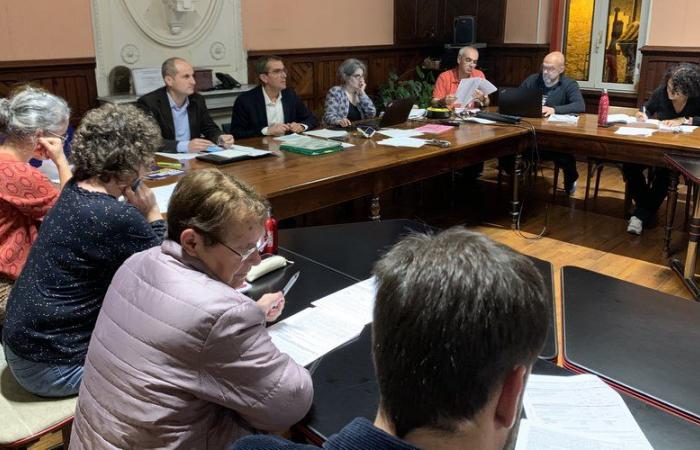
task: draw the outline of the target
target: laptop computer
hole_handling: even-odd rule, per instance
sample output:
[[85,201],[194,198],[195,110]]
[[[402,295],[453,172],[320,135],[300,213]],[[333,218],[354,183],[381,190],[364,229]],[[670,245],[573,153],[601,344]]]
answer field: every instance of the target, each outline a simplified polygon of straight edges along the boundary
[[539,90],[522,88],[506,88],[500,90],[498,100],[499,113],[509,115],[525,117],[542,118],[542,94]]
[[410,97],[406,98],[396,99],[389,103],[380,119],[371,119],[357,122],[357,125],[369,126],[376,129],[381,128],[388,127],[406,122],[412,108],[415,103],[415,97]]

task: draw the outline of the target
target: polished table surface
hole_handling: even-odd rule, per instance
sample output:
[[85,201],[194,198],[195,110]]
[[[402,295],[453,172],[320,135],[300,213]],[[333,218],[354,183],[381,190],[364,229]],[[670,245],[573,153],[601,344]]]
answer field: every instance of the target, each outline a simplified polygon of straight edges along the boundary
[[691,417],[700,425],[700,304],[580,268],[567,266],[562,269],[562,303],[565,364],[569,367],[596,374],[657,403]]
[[[319,264],[360,281],[371,276],[371,271],[374,264],[384,253],[402,237],[412,232],[433,232],[437,229],[418,222],[407,220],[388,220],[342,224],[325,226],[297,228],[279,231],[280,246],[286,250],[307,257]],[[547,338],[540,357],[551,360],[557,357],[556,328],[556,314],[554,306],[552,268],[550,263],[533,257],[529,257],[543,277],[552,306]]]
[[[320,442],[338,431],[355,417],[364,417],[373,421],[377,410],[379,393],[371,355],[371,333],[368,325],[357,340],[347,344],[322,358],[320,363],[312,375],[315,390],[313,407],[304,422],[305,433],[313,440]],[[655,449],[697,449],[697,445],[700,440],[700,427],[624,393],[620,393],[647,438]],[[543,360],[538,360],[533,369],[533,373],[539,374],[568,376],[574,373]]]

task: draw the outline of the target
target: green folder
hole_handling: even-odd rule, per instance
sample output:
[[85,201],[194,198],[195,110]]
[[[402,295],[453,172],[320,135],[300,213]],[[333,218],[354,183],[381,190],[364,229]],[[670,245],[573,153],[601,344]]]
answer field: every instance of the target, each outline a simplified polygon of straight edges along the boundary
[[343,145],[339,142],[325,139],[321,139],[305,136],[284,142],[280,147],[281,150],[313,156],[337,152],[343,150]]

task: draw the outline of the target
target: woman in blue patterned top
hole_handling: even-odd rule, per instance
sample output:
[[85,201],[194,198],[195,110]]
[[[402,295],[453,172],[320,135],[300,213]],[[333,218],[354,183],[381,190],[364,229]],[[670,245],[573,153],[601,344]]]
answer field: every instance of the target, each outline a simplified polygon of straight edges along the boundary
[[77,394],[88,344],[106,291],[114,274],[124,261],[133,254],[160,244],[165,234],[166,227],[152,191],[139,181],[152,163],[153,151],[160,146],[160,129],[150,118],[133,106],[107,105],[87,113],[75,134],[71,159],[74,165],[74,176],[64,187],[57,202],[45,218],[27,261],[9,297],[3,337],[4,350],[8,364],[17,381],[29,391],[41,396],[59,397]]
[[366,84],[365,80],[366,72],[366,65],[357,59],[352,58],[344,61],[338,69],[339,76],[343,82],[343,86],[335,86],[330,89],[326,97],[323,121],[326,125],[346,127],[353,121],[374,117],[377,113],[372,101],[365,92]]

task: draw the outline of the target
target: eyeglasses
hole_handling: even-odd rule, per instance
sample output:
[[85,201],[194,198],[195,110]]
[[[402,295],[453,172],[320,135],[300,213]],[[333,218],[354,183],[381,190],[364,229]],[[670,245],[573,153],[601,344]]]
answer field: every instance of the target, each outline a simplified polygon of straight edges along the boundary
[[44,130],[44,132],[52,136],[60,139],[63,145],[68,137],[64,134],[65,135],[60,135],[56,133],[52,132],[48,130]]
[[262,252],[268,243],[267,236],[266,235],[258,241],[255,246],[243,252],[242,253],[234,249],[222,241],[218,239],[214,238],[213,239],[226,248],[241,258],[242,262],[252,256],[255,251]]
[[468,65],[472,65],[476,66],[478,63],[478,59],[472,59],[468,57],[462,57],[462,61],[466,64]]
[[364,75],[362,74],[355,74],[351,75],[351,77],[358,80],[360,79],[364,79]]
[[269,75],[272,74],[272,75],[276,75],[287,74],[287,69],[276,69],[266,72],[265,73]]
[[554,66],[546,65],[542,65],[542,71],[545,72],[555,72],[559,70],[558,67]]

